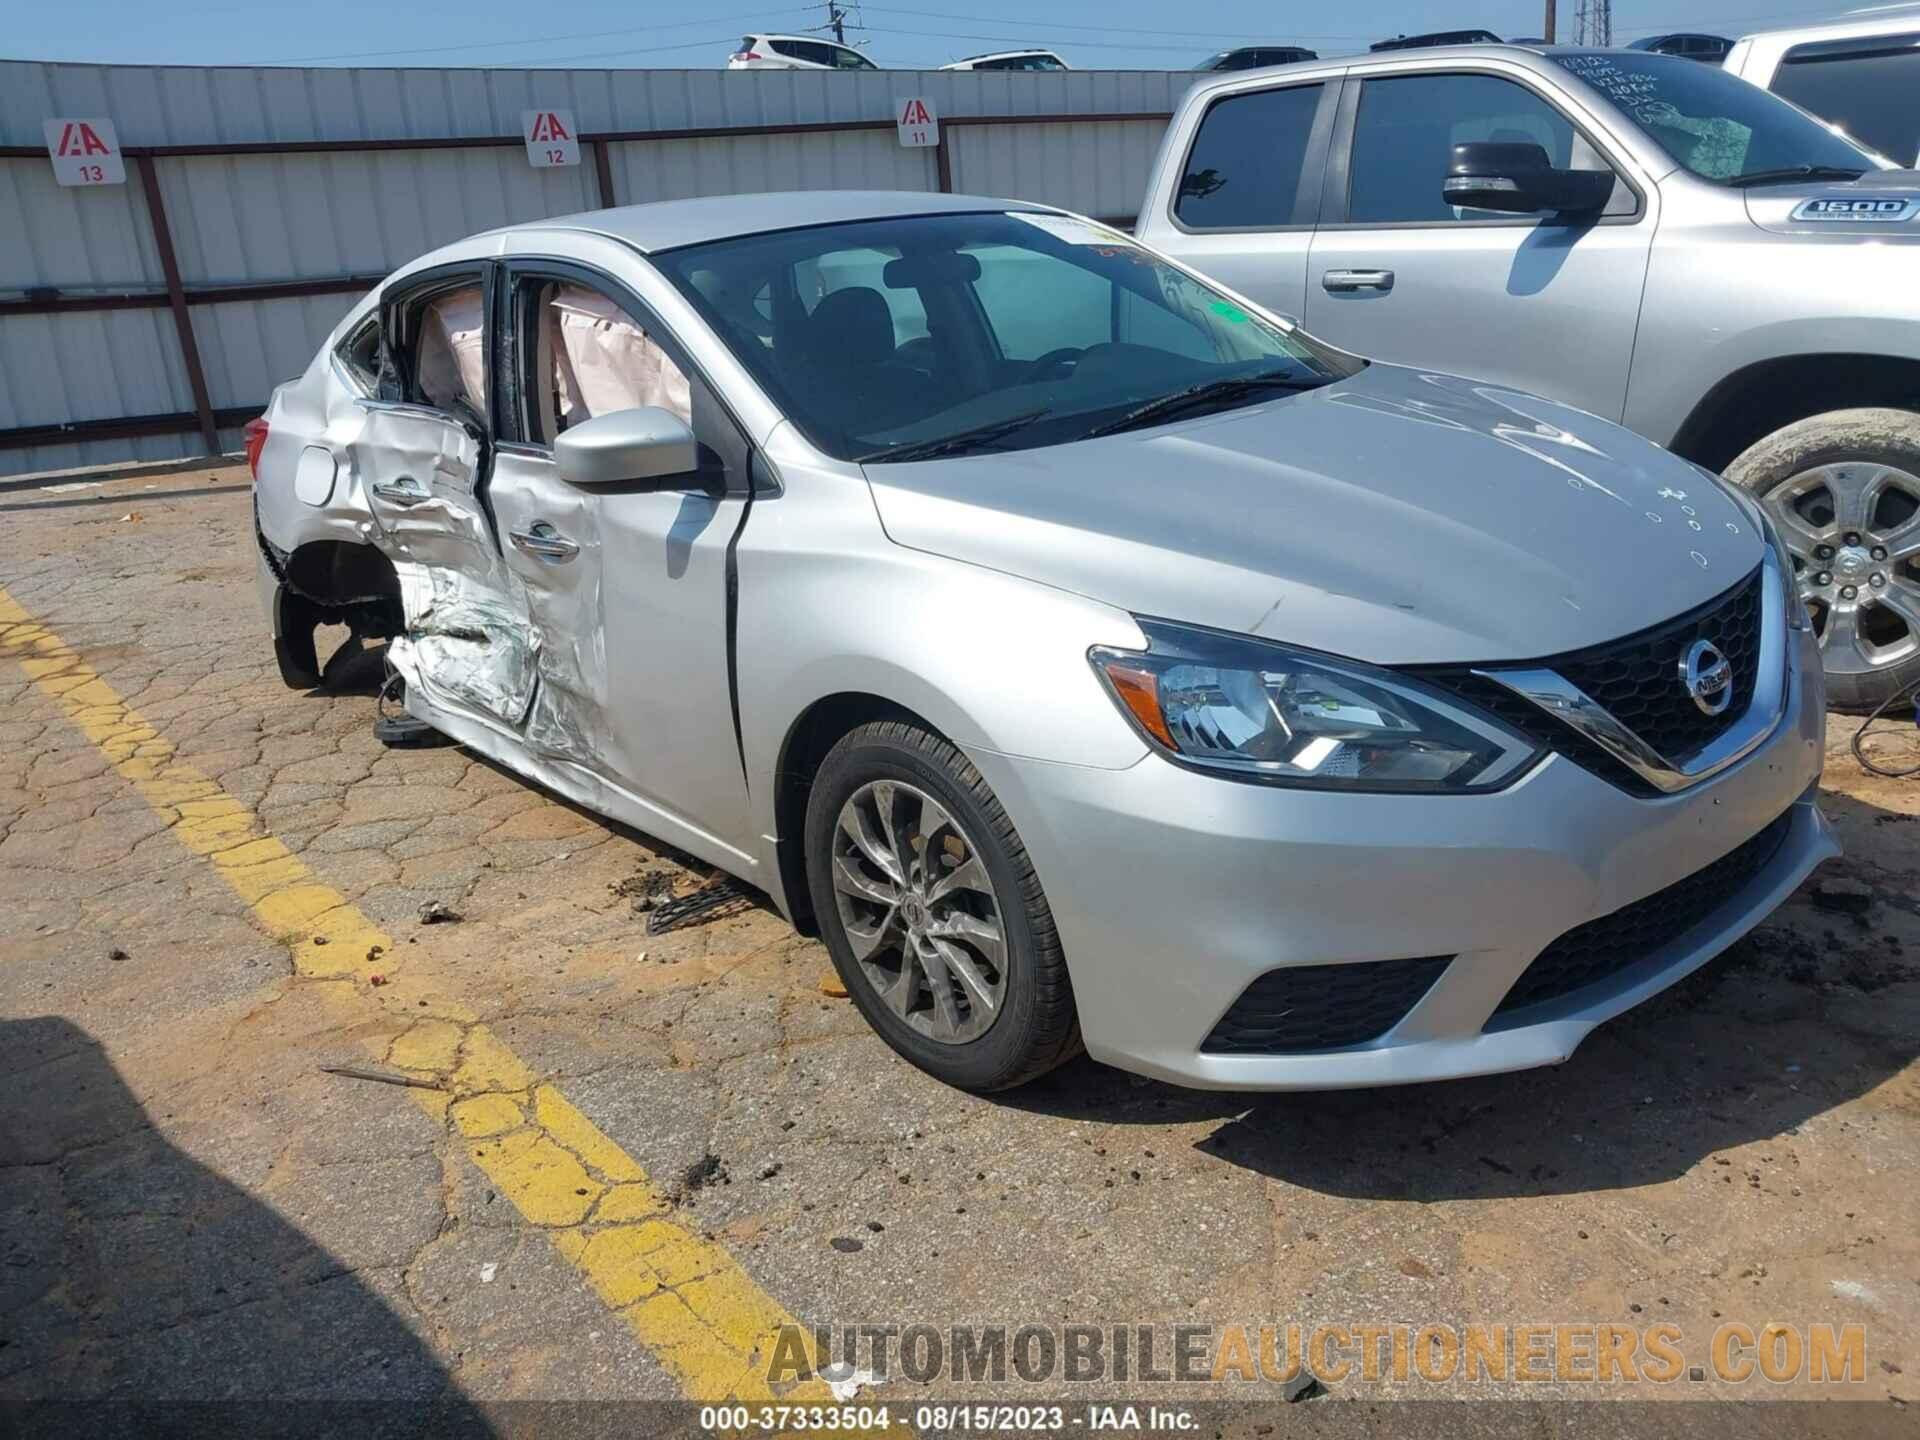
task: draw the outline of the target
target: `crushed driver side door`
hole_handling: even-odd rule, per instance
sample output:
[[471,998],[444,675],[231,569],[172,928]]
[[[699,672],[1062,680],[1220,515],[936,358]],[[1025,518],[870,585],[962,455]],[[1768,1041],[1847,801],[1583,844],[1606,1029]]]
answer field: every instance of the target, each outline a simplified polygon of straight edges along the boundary
[[406,630],[389,645],[388,658],[412,691],[430,704],[519,731],[525,721],[536,683],[535,643],[525,591],[502,560],[487,507],[485,489],[493,459],[488,356],[492,266],[475,262],[411,276],[382,302],[386,350],[378,397],[362,401],[363,421],[347,457],[373,518],[372,541],[392,560],[400,582]]

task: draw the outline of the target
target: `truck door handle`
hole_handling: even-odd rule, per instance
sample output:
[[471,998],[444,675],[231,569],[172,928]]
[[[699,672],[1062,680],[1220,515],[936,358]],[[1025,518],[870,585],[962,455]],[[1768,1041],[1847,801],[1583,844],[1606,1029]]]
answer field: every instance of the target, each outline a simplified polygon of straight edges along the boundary
[[412,477],[401,476],[390,482],[373,482],[370,487],[372,494],[376,497],[398,506],[407,507],[418,504],[430,497]]
[[1323,288],[1330,293],[1350,292],[1365,289],[1389,291],[1394,287],[1394,271],[1381,269],[1336,269],[1325,271],[1322,281]]
[[546,522],[535,522],[527,531],[510,531],[510,538],[515,547],[524,553],[552,563],[564,563],[573,559],[579,552],[579,545],[562,535]]

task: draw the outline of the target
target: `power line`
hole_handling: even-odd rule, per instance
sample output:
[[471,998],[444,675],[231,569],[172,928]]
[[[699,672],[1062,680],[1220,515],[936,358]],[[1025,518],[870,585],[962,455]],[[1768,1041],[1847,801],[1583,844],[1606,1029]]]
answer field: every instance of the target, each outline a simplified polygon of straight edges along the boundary
[[[880,13],[1033,27],[1057,30],[1091,30],[1101,33],[1196,38],[1203,42],[1209,38],[1250,39],[1271,38],[1273,32],[1213,32],[1190,29],[1164,30],[1106,24],[1088,25],[1027,16],[1011,17],[972,13],[937,12],[882,4],[864,6]],[[1309,34],[1288,30],[1284,34],[1292,38],[1335,41],[1358,41],[1376,38],[1366,35]],[[933,33],[901,31],[900,33]]]
[[[758,19],[789,14],[797,7],[789,6],[781,9],[739,13],[705,18],[693,21],[495,41],[358,52],[346,52],[317,56],[288,57],[254,63],[267,64],[300,64],[324,61],[424,54],[439,54],[470,50],[507,48],[633,35],[712,24],[734,20]],[[665,50],[684,49],[711,43],[731,43],[723,40],[693,42],[669,46],[647,47]],[[613,54],[643,53],[637,49],[602,53]]]

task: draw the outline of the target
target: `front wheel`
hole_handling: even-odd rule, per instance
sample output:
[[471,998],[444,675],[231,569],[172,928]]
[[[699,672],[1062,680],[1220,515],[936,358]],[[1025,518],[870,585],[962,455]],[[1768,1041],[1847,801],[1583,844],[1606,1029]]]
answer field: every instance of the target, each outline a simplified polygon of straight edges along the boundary
[[1920,414],[1896,409],[1866,408],[1820,414],[1784,427],[1743,452],[1725,473],[1760,499],[1793,556],[1797,584],[1819,635],[1830,702],[1839,710],[1868,711],[1920,681]]
[[1038,1077],[1078,1051],[1079,1035],[1070,983],[1050,909],[1029,858],[1002,806],[973,765],[951,743],[905,720],[864,724],[841,739],[822,762],[809,793],[805,837],[809,891],[832,961],[855,1003],[880,1036],[903,1057],[949,1084],[975,1092],[1008,1088]]

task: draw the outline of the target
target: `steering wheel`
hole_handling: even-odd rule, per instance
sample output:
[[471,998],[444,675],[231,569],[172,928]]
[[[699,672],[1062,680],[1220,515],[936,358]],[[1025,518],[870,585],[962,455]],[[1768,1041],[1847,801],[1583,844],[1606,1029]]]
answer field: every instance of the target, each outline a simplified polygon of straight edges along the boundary
[[[1084,353],[1084,347],[1063,346],[1050,351],[1029,362],[1029,373],[1026,379],[1031,382],[1046,378],[1064,378],[1068,368],[1075,364]],[[1055,377],[1047,377],[1050,370],[1061,370],[1062,374]]]

